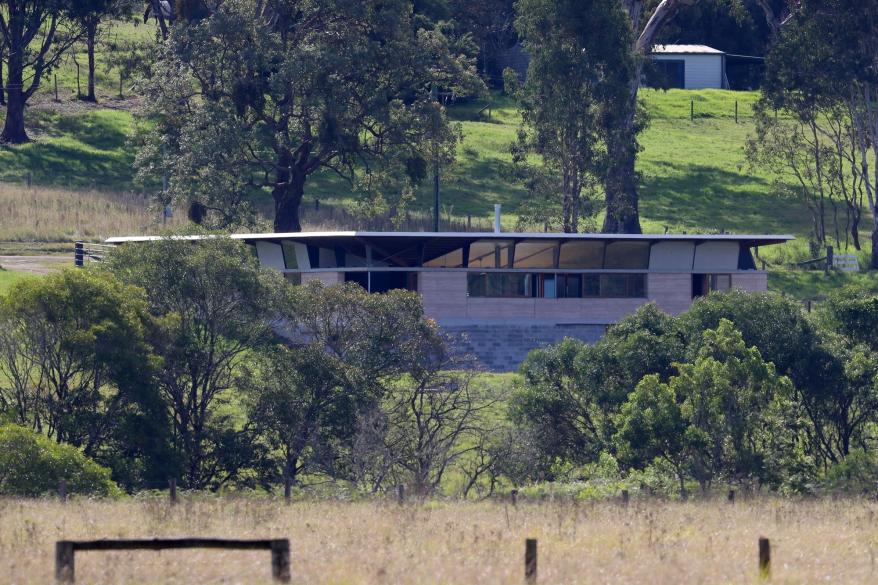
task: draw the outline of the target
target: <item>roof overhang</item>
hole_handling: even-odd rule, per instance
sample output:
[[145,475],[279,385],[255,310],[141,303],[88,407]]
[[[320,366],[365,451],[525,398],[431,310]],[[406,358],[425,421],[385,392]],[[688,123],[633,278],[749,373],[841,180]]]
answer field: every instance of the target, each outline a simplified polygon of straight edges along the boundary
[[[362,242],[368,240],[391,242],[398,244],[408,241],[414,243],[425,241],[451,241],[470,242],[478,240],[544,240],[577,241],[589,240],[606,241],[647,241],[651,242],[674,241],[684,241],[700,243],[714,241],[728,241],[737,242],[751,246],[760,246],[784,243],[796,239],[791,235],[751,234],[617,234],[583,233],[503,232],[384,232],[362,231],[327,231],[319,232],[246,233],[242,234],[230,234],[229,238],[249,242],[285,240],[319,242],[329,240],[341,241],[345,240]],[[106,243],[113,244],[161,240],[165,236],[128,236],[107,238]],[[217,236],[197,236],[170,236],[175,239],[188,240],[198,240]]]

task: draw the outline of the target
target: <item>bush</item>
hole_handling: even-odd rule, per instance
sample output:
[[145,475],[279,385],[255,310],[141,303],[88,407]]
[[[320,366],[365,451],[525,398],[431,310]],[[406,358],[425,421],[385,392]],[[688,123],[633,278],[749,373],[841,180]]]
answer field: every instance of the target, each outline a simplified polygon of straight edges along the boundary
[[0,427],[0,495],[34,497],[56,491],[61,480],[67,480],[68,493],[102,496],[118,496],[120,491],[110,477],[110,471],[87,457],[76,448],[69,445],[56,443],[44,436],[17,425],[8,424]]

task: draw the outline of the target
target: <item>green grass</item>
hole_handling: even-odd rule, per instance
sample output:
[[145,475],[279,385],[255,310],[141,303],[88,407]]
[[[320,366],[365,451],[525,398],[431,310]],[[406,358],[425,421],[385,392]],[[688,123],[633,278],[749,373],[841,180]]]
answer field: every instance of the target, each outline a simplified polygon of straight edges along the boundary
[[35,184],[70,188],[95,188],[119,191],[132,189],[134,151],[127,142],[133,127],[133,115],[127,111],[107,109],[97,109],[84,112],[63,114],[44,110],[29,110],[28,115],[28,132],[33,141],[24,145],[0,147],[0,182],[22,182],[29,172]]
[[[753,131],[753,106],[758,93],[711,90],[643,90],[642,98],[651,123],[639,138],[642,149],[639,161],[642,226],[645,232],[689,232],[782,233],[797,236],[797,242],[762,249],[762,257],[775,268],[811,257],[807,249],[809,218],[800,202],[774,196],[771,178],[765,172],[749,168],[744,153],[745,138]],[[36,184],[121,192],[133,189],[133,149],[129,142],[134,122],[132,114],[122,109],[75,107],[60,109],[62,113],[34,107],[28,111],[28,129],[35,141],[27,145],[0,148],[0,181],[22,182],[29,172]],[[455,165],[442,171],[441,194],[443,213],[460,217],[470,216],[489,225],[495,202],[503,205],[504,228],[514,228],[517,209],[527,193],[511,178],[509,149],[516,136],[521,119],[513,100],[494,91],[490,97],[490,118],[483,99],[451,106],[450,117],[461,124],[464,136]],[[306,186],[306,206],[316,198],[326,203],[349,205],[358,199],[346,182],[327,172],[312,177]],[[432,185],[428,180],[418,192],[411,211],[429,213],[432,205]],[[808,285],[816,276],[801,278],[796,285],[786,277],[774,280],[776,286],[789,286],[794,290],[822,294],[820,284]],[[114,32],[124,39],[145,38],[155,33],[151,27],[123,25]],[[58,77],[69,80],[70,69],[67,63]],[[109,92],[111,76],[99,80]],[[866,230],[870,223],[866,218],[862,223]],[[693,101],[696,116],[690,117]]]
[[10,287],[17,282],[31,278],[36,278],[37,276],[29,273],[15,272],[0,268],[0,295],[5,294]]
[[832,291],[847,285],[855,285],[878,293],[878,273],[873,272],[859,273],[852,273],[832,272],[827,274],[822,271],[783,270],[769,272],[769,289],[784,293],[801,300],[817,300],[825,298]]

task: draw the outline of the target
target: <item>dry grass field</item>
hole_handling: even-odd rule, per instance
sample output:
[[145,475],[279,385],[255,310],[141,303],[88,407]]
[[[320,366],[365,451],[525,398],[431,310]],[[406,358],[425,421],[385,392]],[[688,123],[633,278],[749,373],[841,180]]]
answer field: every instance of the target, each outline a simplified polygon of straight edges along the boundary
[[[239,538],[287,537],[291,539],[293,584],[520,584],[523,580],[524,538],[539,539],[539,583],[607,585],[745,584],[758,582],[757,543],[760,535],[772,539],[772,584],[861,584],[878,582],[874,556],[878,543],[877,503],[857,500],[800,502],[765,499],[728,504],[724,501],[675,503],[633,501],[627,509],[613,503],[524,503],[515,508],[502,503],[435,503],[400,506],[390,503],[299,503],[286,507],[282,503],[239,499],[185,502],[171,509],[164,501],[72,502],[65,506],[51,501],[2,500],[0,504],[0,582],[14,584],[50,583],[53,579],[54,541],[61,539],[204,536]],[[79,552],[76,557],[77,583],[102,584],[143,583],[270,583],[270,565],[268,552],[197,550],[187,551]]]
[[[38,186],[28,188],[22,185],[0,184],[0,241],[11,242],[67,242],[79,239],[97,241],[111,235],[153,233],[161,229],[161,220],[159,215],[148,207],[146,200],[142,196],[132,193],[107,193],[96,191],[76,191]],[[171,220],[172,224],[182,223],[186,218],[178,215]]]

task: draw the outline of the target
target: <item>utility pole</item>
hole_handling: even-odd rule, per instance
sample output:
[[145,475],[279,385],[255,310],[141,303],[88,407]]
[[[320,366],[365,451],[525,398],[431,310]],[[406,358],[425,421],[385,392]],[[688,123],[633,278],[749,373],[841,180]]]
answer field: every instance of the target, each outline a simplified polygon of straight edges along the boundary
[[[433,176],[434,198],[433,227],[434,232],[440,232],[440,199],[439,186],[440,182],[439,171],[439,153],[437,141],[437,134],[438,130],[437,125],[437,120],[434,114],[433,123],[433,132],[434,168]],[[438,102],[438,90],[435,82],[431,89],[431,98],[434,102]]]

